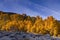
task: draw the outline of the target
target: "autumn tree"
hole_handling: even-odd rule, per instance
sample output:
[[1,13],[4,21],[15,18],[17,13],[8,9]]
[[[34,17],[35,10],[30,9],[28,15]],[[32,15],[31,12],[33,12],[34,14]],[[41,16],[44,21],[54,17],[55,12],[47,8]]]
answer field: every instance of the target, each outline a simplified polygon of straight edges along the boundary
[[44,24],[45,22],[45,30],[49,31],[50,35],[55,35],[55,37],[58,33],[58,23],[56,19],[54,18],[52,17],[54,16],[49,16],[46,20],[45,18]]
[[32,32],[37,33],[43,33],[41,31],[43,30],[44,26],[44,25],[43,21],[41,17],[37,16],[36,19],[36,20],[31,30]]

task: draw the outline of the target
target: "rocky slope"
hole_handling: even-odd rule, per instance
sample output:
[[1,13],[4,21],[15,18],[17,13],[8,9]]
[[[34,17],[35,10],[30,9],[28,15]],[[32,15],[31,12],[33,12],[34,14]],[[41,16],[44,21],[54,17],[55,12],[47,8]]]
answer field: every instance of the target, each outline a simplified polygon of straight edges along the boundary
[[56,37],[52,37],[48,34],[44,35],[39,35],[41,34],[38,35],[30,33],[18,32],[5,32],[7,31],[1,32],[0,30],[0,40],[60,40],[60,38]]
[[41,34],[45,35],[46,34],[50,34],[52,36],[59,36],[60,38],[60,22],[53,17],[54,16],[49,16],[45,19],[43,21],[43,18],[39,16],[33,17],[29,16],[25,14],[19,14],[11,12],[4,12],[0,11],[0,31],[14,32],[18,32],[16,31],[22,32],[20,31],[24,32],[37,34]]

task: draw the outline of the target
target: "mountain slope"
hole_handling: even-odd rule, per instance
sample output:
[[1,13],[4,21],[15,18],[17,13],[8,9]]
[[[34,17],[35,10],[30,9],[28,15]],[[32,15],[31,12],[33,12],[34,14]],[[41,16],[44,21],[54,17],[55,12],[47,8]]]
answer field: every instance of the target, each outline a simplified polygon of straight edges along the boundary
[[60,30],[59,32],[60,28],[60,22],[53,17],[54,16],[49,16],[45,19],[43,21],[42,17],[38,16],[34,17],[27,16],[26,14],[20,14],[9,12],[4,12],[0,11],[0,31],[15,31],[13,32],[18,31],[19,31],[31,33],[38,34],[50,34],[52,36],[59,36],[60,34]]

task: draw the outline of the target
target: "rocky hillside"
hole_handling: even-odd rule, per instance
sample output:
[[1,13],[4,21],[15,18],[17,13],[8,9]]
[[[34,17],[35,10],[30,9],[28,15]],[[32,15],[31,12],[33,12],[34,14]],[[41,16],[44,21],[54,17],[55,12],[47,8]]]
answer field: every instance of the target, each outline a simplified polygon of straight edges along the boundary
[[60,40],[60,38],[56,37],[52,37],[48,34],[44,35],[39,34],[39,35],[32,34],[30,33],[18,32],[12,32],[0,31],[0,40]]
[[9,12],[4,12],[0,11],[0,31],[14,31],[14,32],[18,31],[22,32],[20,31],[25,32],[37,34],[44,34],[42,35],[46,34],[50,34],[52,36],[60,36],[60,22],[56,20],[53,16],[49,16],[45,19],[43,21],[42,17],[38,16],[34,17],[27,16],[26,14],[20,14]]

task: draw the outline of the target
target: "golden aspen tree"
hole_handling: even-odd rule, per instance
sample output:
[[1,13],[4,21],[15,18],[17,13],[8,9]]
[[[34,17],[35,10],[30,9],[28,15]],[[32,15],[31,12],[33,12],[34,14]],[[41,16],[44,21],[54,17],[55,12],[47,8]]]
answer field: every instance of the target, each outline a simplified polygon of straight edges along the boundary
[[[34,23],[33,27],[35,27],[36,31],[35,33],[39,33],[39,30],[40,32],[43,28],[43,21],[41,17],[37,16],[36,19],[35,23]],[[39,28],[40,26],[40,30]]]
[[50,16],[44,21],[45,25],[45,29],[50,32],[50,35],[57,35],[58,33],[57,29],[58,31],[57,27],[58,29],[58,24],[57,20],[52,17],[54,16]]
[[53,22],[55,19],[54,20],[53,16],[49,16],[48,18],[44,20],[44,24],[45,24],[44,28],[49,31],[50,31],[50,30],[53,26],[54,25]]

